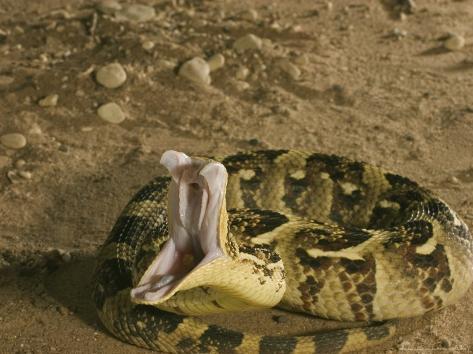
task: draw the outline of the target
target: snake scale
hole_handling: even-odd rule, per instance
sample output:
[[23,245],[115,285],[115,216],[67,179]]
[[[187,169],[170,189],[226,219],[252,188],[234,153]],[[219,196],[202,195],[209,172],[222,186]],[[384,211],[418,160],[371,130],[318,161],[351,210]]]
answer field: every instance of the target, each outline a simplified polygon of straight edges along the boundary
[[[395,326],[390,319],[415,316],[449,305],[465,294],[473,279],[473,242],[467,226],[447,204],[415,182],[372,165],[333,155],[285,150],[264,150],[211,158],[191,158],[182,153],[167,151],[160,160],[172,175],[158,177],[142,188],[125,207],[99,253],[94,280],[94,300],[101,321],[112,334],[125,342],[161,352],[180,353],[333,353],[351,351],[380,343],[394,334]],[[273,306],[335,320],[367,322],[367,326],[301,336],[269,336],[240,332],[202,322],[197,315],[230,311],[269,308]]]

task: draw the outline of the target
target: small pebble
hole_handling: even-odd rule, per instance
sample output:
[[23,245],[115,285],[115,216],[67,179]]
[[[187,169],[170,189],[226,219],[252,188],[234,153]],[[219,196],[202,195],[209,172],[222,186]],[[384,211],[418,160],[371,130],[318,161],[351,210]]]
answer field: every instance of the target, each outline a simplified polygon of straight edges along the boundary
[[97,9],[103,13],[107,14],[111,14],[121,10],[123,8],[122,7],[117,1],[113,0],[103,0],[97,3]]
[[465,43],[465,41],[464,37],[456,34],[452,34],[449,38],[446,39],[444,43],[444,47],[452,51],[456,51],[460,50],[464,47]]
[[225,57],[221,54],[214,54],[207,62],[208,64],[211,72],[219,69],[223,67],[225,62]]
[[33,123],[31,127],[28,131],[29,134],[36,135],[41,135],[42,133],[41,127],[36,123]]
[[113,102],[109,102],[99,107],[97,112],[100,118],[109,123],[116,124],[118,124],[124,121],[125,117],[124,113],[119,105]]
[[69,312],[67,308],[64,306],[60,305],[56,307],[56,309],[61,315],[65,315],[69,314]]
[[93,131],[93,127],[89,126],[84,126],[79,129],[83,132],[89,132]]
[[127,76],[125,71],[123,67],[118,63],[113,63],[102,67],[97,71],[96,75],[96,79],[98,83],[107,88],[117,88],[121,86],[126,82]]
[[257,21],[259,16],[258,17],[258,12],[254,9],[250,9],[242,13],[241,18],[246,20],[249,21],[253,21],[251,22]]
[[20,149],[26,146],[27,141],[24,135],[17,133],[12,133],[10,134],[6,134],[0,137],[0,143],[4,146],[11,149]]
[[0,169],[5,167],[9,165],[10,165],[11,161],[11,159],[7,156],[0,156]]
[[147,51],[151,51],[155,46],[155,43],[153,41],[147,40],[142,43],[142,48]]
[[22,168],[26,165],[26,161],[22,159],[20,159],[15,162],[15,166],[17,169],[21,169]]
[[294,59],[294,62],[297,64],[302,66],[310,64],[309,63],[309,59],[307,55],[306,54],[302,54]]
[[287,60],[283,60],[279,62],[278,65],[281,69],[283,71],[291,77],[292,79],[296,80],[300,77],[301,73],[300,69],[298,67]]
[[397,28],[394,28],[392,33],[393,33],[394,36],[398,37],[398,38],[407,36],[407,31]]
[[458,184],[460,183],[460,180],[455,176],[451,176],[449,179],[451,183]]
[[0,87],[9,85],[14,82],[15,79],[13,77],[2,75],[0,75]]
[[59,96],[57,94],[53,94],[45,97],[38,102],[39,106],[44,107],[53,107],[57,105]]
[[257,50],[261,49],[262,45],[262,39],[252,34],[249,34],[242,37],[241,37],[235,41],[233,46],[236,51],[242,52],[247,50],[251,50],[255,49]]
[[198,57],[196,57],[186,62],[180,67],[179,71],[179,75],[188,79],[196,83],[203,84],[210,84],[211,80],[210,75],[210,66],[206,61]]
[[451,344],[449,340],[444,338],[445,339],[441,339],[440,344],[441,347],[444,348],[450,348],[451,346]]
[[18,175],[21,177],[28,180],[32,178],[32,173],[28,171],[20,171],[19,170]]
[[16,183],[20,182],[20,178],[17,171],[15,170],[11,170],[7,172],[7,176],[8,180],[12,183]]
[[249,69],[245,67],[241,67],[236,71],[235,75],[236,79],[240,80],[244,80],[248,77],[249,73]]
[[231,82],[231,84],[234,88],[235,89],[240,92],[244,91],[250,88],[250,84],[247,82],[245,81],[235,80]]
[[122,19],[132,21],[141,22],[145,22],[150,20],[154,18],[156,14],[155,9],[150,6],[138,4],[133,4],[128,6],[121,11],[116,13],[117,18],[121,20]]

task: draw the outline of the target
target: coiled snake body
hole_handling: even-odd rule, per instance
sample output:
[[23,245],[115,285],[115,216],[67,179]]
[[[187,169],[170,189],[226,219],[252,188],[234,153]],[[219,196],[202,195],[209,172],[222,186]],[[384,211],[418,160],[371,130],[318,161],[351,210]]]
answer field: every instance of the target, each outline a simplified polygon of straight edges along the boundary
[[[94,281],[94,299],[100,319],[108,330],[123,341],[162,352],[318,353],[351,351],[379,343],[394,334],[394,326],[388,322],[372,326],[376,321],[420,315],[455,302],[466,292],[473,279],[473,242],[467,227],[449,206],[413,181],[371,165],[332,155],[282,150],[265,150],[210,159],[194,158],[172,151],[165,152],[161,161],[170,171],[171,177],[158,177],[141,189],[127,205],[100,251]],[[265,336],[235,331],[204,323],[191,315],[277,306],[335,320],[369,322],[369,326],[306,336]]]

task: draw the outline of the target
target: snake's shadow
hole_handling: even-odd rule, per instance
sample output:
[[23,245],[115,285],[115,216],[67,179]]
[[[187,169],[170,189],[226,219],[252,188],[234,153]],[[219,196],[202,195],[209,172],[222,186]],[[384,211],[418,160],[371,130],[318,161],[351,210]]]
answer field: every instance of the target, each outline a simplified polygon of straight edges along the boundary
[[89,326],[100,327],[98,317],[93,303],[92,294],[92,277],[95,265],[95,256],[91,254],[74,256],[71,262],[62,265],[46,277],[45,282],[46,289],[49,295],[83,321]]

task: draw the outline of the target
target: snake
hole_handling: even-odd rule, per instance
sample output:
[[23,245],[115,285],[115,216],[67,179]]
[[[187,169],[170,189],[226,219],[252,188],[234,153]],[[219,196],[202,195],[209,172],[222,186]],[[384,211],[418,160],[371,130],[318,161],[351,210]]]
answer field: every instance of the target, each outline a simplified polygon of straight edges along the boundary
[[[399,318],[419,316],[457,302],[467,291],[473,280],[473,240],[468,228],[455,211],[430,191],[411,180],[374,165],[336,155],[290,150],[260,150],[213,157],[190,156],[170,149],[161,156],[161,164],[169,170],[169,175],[160,175],[140,189],[125,207],[98,253],[96,270],[93,276],[93,298],[100,321],[111,334],[127,343],[164,353],[334,353],[354,351],[379,344],[394,336]],[[273,307],[333,320],[361,322],[362,326],[304,335],[267,335],[239,331],[203,321],[201,315],[238,311],[254,311]]]

